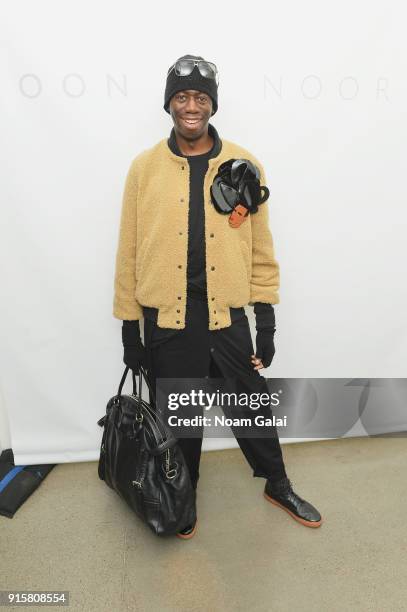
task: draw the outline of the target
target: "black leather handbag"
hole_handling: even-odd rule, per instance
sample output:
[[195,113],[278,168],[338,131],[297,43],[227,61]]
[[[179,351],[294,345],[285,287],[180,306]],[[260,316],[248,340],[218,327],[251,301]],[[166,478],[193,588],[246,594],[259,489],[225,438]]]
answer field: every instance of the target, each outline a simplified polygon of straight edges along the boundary
[[[133,383],[133,393],[129,395],[122,395],[122,390],[129,368],[126,367],[119,386],[118,393],[109,400],[106,409],[106,414],[96,422],[104,429],[101,442],[98,475],[111,488],[116,491],[156,535],[173,535],[196,521],[196,492],[191,483],[189,471],[182,452],[171,430],[162,420],[156,408],[155,396],[145,371],[141,366],[139,373],[139,389],[138,394],[134,370],[132,371]],[[142,399],[142,380],[143,376],[150,391],[150,399],[151,405]]]

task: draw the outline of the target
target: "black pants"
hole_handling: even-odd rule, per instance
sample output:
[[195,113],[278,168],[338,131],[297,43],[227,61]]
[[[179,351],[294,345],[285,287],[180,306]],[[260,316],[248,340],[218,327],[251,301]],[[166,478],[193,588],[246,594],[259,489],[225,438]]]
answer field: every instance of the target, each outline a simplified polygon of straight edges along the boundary
[[[254,353],[249,324],[244,308],[232,309],[232,326],[218,330],[208,330],[208,309],[207,302],[188,295],[186,310],[186,327],[180,330],[157,327],[156,322],[145,316],[144,323],[144,340],[147,352],[149,380],[155,391],[157,378],[195,378],[214,377],[239,379],[239,390],[248,393],[269,393],[265,379],[253,367],[249,357]],[[238,437],[231,428],[241,449],[253,471],[253,477],[263,477],[273,481],[286,477],[284,462],[276,428],[272,430],[273,437],[245,438]],[[202,442],[202,434],[197,438],[180,437],[178,441],[190,471],[192,484],[196,488],[199,477],[199,470]],[[266,416],[271,417],[272,413],[268,405]]]

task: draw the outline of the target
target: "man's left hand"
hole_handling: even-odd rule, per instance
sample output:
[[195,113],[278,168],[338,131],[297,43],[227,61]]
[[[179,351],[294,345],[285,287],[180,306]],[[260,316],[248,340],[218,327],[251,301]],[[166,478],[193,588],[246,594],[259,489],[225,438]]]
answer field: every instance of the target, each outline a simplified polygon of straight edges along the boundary
[[273,305],[265,303],[256,302],[254,305],[254,311],[256,319],[256,328],[257,332],[256,337],[256,355],[251,355],[251,361],[255,370],[268,367],[272,362],[275,352],[274,338],[275,328],[275,317]]
[[266,330],[259,330],[256,335],[256,355],[251,355],[251,360],[255,370],[258,370],[262,368],[267,368],[271,363],[273,359],[275,353],[274,336],[274,331]]

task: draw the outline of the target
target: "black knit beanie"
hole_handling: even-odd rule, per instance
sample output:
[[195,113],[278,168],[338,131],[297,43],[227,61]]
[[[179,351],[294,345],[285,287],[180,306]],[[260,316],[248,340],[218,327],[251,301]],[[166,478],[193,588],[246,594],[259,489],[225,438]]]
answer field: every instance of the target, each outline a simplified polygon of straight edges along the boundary
[[[191,74],[187,76],[177,76],[174,69],[170,72],[167,76],[164,100],[164,108],[167,113],[170,113],[169,108],[170,101],[173,95],[179,91],[183,90],[192,89],[204,92],[210,96],[213,102],[212,111],[212,115],[214,115],[218,108],[218,88],[215,79],[208,78],[201,75],[197,66],[195,66]],[[199,59],[201,60],[205,58],[199,56],[189,55],[185,55],[177,59]]]

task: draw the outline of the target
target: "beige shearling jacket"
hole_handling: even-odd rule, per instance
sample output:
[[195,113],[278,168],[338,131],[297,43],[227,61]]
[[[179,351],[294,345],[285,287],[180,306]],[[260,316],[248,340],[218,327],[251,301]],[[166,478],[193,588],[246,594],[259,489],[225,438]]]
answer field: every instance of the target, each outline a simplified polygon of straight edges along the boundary
[[[173,154],[165,138],[133,159],[128,171],[123,194],[119,235],[115,266],[113,316],[122,320],[137,320],[143,317],[142,305],[158,308],[157,324],[161,327],[179,329],[185,328],[188,240],[189,173],[188,159]],[[272,235],[269,226],[269,205],[267,201],[259,206],[257,213],[249,215],[239,228],[229,227],[228,216],[218,213],[211,202],[210,187],[221,163],[231,158],[247,158],[260,168],[262,186],[267,184],[263,166],[248,150],[230,141],[222,139],[222,147],[219,155],[210,159],[204,182],[205,239],[209,329],[217,330],[231,325],[230,307],[239,307],[260,302],[279,304],[279,265],[275,258]]]

